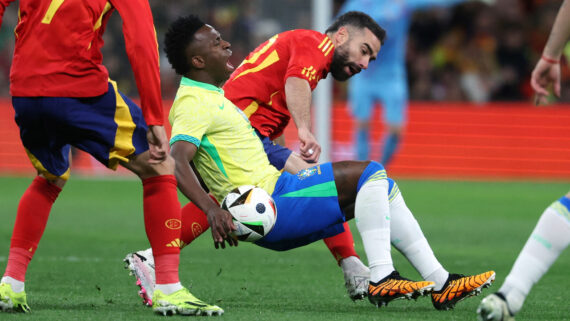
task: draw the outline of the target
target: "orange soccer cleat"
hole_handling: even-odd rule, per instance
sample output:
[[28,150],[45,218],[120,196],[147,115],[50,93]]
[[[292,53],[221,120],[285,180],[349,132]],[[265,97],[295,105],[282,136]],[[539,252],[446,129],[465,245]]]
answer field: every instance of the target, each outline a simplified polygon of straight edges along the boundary
[[477,295],[481,293],[482,288],[489,287],[495,278],[495,271],[489,271],[477,275],[467,276],[459,274],[450,274],[446,282],[440,291],[432,291],[432,302],[435,308],[439,310],[446,310],[453,309],[456,303],[468,297]]
[[428,294],[432,290],[435,285],[434,282],[428,281],[414,281],[401,277],[397,271],[393,271],[391,274],[376,283],[372,282],[369,283],[368,292],[368,297],[370,302],[378,307],[385,306],[392,300],[403,298],[408,299],[416,299],[420,296]]

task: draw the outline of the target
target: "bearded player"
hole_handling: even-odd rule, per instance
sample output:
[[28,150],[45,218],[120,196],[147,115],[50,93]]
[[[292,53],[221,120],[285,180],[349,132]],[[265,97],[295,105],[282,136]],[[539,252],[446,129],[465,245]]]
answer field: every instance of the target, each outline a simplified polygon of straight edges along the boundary
[[[367,68],[370,62],[375,60],[385,36],[385,31],[367,15],[361,12],[349,12],[339,17],[324,33],[310,30],[293,30],[278,34],[263,43],[247,56],[223,87],[226,97],[245,112],[262,142],[271,164],[277,168],[294,174],[318,161],[321,149],[311,132],[310,106],[312,92],[320,80],[325,78],[330,73],[335,79],[343,81]],[[362,263],[354,249],[354,242],[348,224],[337,228],[335,236],[323,239],[343,271],[346,287],[350,298],[354,300],[365,298],[370,270]],[[294,153],[289,149],[273,142],[281,136],[291,117],[297,125],[301,155]],[[136,254],[128,254],[126,259],[131,267],[143,264],[147,254],[141,253]],[[203,216],[199,208],[191,202],[182,211],[184,215]],[[148,274],[142,269],[132,269],[143,285],[153,283],[145,281]],[[204,218],[200,224],[195,224],[194,228],[200,230],[208,227],[208,221]],[[142,289],[143,300],[150,304],[150,295],[146,289]],[[189,239],[181,239],[186,243],[191,241],[194,233],[188,233]]]
[[[172,25],[165,39],[167,56],[177,73],[183,76],[169,118],[173,128],[171,142],[172,154],[176,161],[176,174],[181,192],[207,213],[211,213],[212,233],[216,246],[227,240],[231,244],[237,241],[228,237],[229,229],[220,227],[218,222],[231,221],[231,215],[220,208],[201,187],[190,164],[192,162],[212,194],[219,202],[235,187],[243,185],[257,185],[271,194],[280,213],[272,231],[255,243],[269,249],[283,251],[304,245],[336,233],[345,221],[354,217],[363,241],[371,271],[366,294],[371,302],[379,307],[399,298],[414,298],[432,291],[432,302],[436,309],[451,309],[460,300],[476,294],[495,279],[493,270],[472,277],[448,273],[436,259],[415,218],[407,207],[395,182],[387,177],[381,164],[374,162],[343,162],[322,164],[301,171],[295,175],[277,170],[262,151],[263,146],[244,114],[224,96],[224,92],[220,87],[234,68],[227,62],[231,54],[230,44],[222,39],[217,31],[194,16],[177,19]],[[401,277],[392,264],[390,241],[415,267],[426,281],[415,282]],[[192,218],[183,216],[183,232],[195,223]],[[377,41],[371,43],[375,53],[381,44]]]

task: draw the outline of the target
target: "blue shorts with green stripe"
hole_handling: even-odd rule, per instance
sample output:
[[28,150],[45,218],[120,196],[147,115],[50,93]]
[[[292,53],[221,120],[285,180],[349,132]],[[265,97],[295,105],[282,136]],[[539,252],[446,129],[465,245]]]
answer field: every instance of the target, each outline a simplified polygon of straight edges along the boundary
[[272,196],[275,202],[277,210],[277,220],[272,230],[263,238],[254,243],[273,250],[283,251],[302,246],[324,238],[336,235],[344,231],[343,224],[345,220],[344,215],[338,203],[338,196],[331,163],[325,163],[301,171],[295,175],[285,172],[280,177],[277,182]]
[[60,178],[67,179],[69,175],[70,159],[70,146],[74,146],[90,154],[109,168],[115,169],[121,161],[128,161],[129,156],[139,154],[149,149],[146,137],[147,128],[141,109],[118,90],[115,83],[111,81],[108,86],[108,92],[100,96],[85,98],[55,97],[13,97],[12,101],[15,112],[15,119],[20,129],[20,136],[29,158],[36,169],[49,178]]
[[[336,235],[344,231],[343,223],[345,222],[345,217],[338,203],[338,195],[333,174],[332,163],[325,163],[301,171],[295,175],[284,172],[278,180],[272,196],[276,204],[277,212],[277,220],[271,232],[261,239],[255,242],[257,245],[274,250],[283,251],[306,245],[315,241]],[[390,201],[400,193],[396,183],[391,179],[387,177],[385,169],[380,163],[370,162],[361,175],[357,188],[357,193],[366,182],[386,179],[389,185],[387,197]]]

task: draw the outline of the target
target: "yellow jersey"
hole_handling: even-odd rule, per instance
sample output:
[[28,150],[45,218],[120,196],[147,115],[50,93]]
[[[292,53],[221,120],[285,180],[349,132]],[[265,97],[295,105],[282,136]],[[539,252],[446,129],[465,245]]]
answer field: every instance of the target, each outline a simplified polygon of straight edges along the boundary
[[261,142],[244,113],[229,100],[225,98],[223,90],[213,85],[196,81],[183,77],[169,114],[169,119],[172,129],[170,145],[178,141],[190,142],[198,147],[197,152],[193,159],[195,165],[204,182],[216,199],[221,202],[226,195],[233,189],[242,185],[254,185],[262,188],[271,195],[281,173],[270,164]]

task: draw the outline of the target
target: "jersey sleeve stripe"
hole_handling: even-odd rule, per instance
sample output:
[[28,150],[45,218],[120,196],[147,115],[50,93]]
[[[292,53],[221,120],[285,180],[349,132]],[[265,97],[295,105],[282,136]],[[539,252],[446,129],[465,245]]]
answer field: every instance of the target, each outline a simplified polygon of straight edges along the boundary
[[328,43],[326,42],[330,39],[327,37],[326,36],[318,47],[318,49],[321,49],[325,43]]
[[178,134],[170,139],[170,145],[171,145],[178,141],[184,141],[189,142],[195,145],[197,146],[195,147],[200,147],[200,140],[192,136],[180,134]]
[[269,66],[279,61],[279,56],[276,50],[274,50],[257,66],[253,68],[245,70],[233,79],[234,81],[244,75],[249,73],[253,73],[268,67]]
[[332,43],[331,45],[325,53],[324,56],[326,57],[331,51],[334,47],[334,46]]

